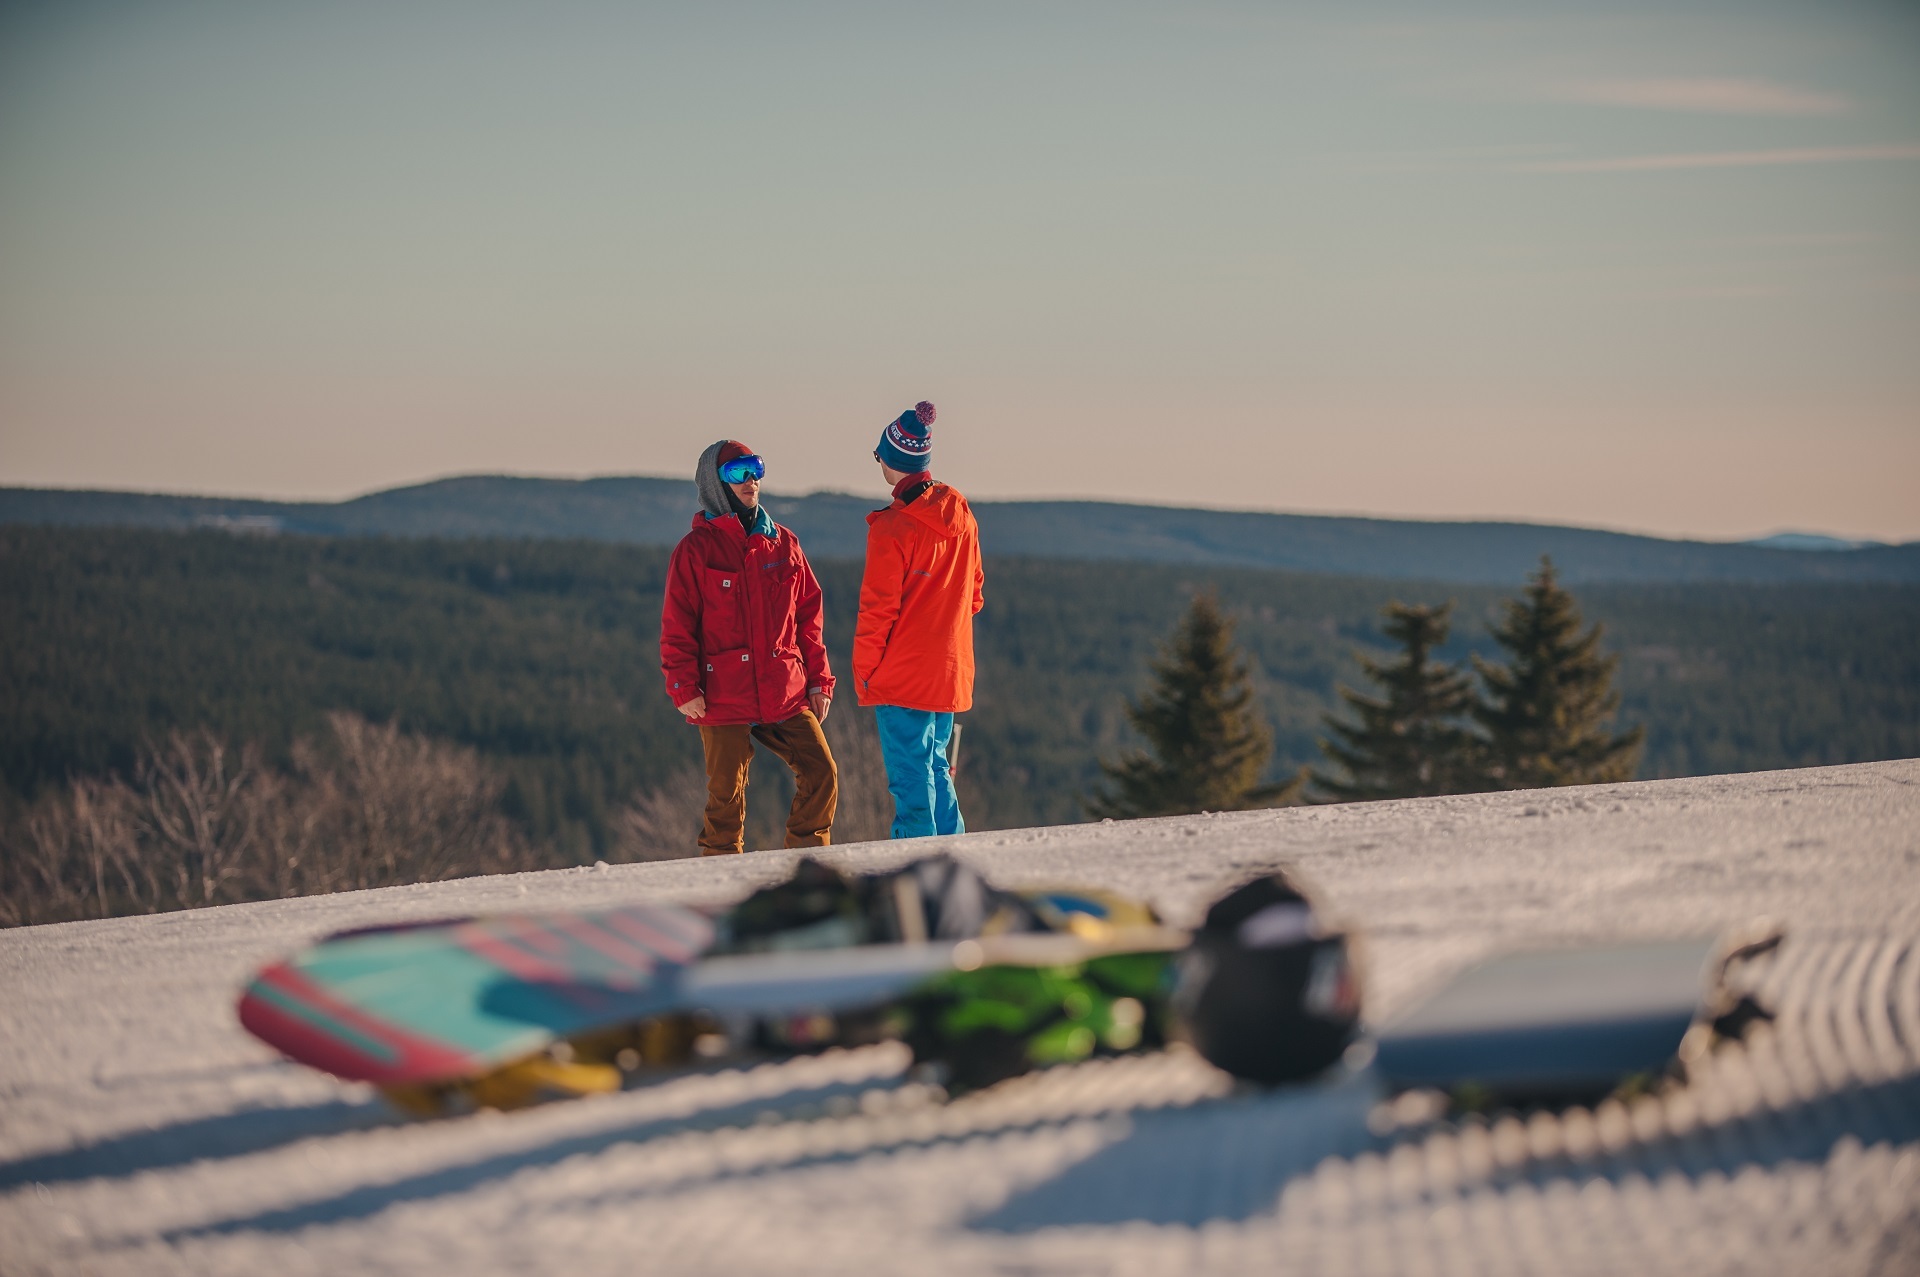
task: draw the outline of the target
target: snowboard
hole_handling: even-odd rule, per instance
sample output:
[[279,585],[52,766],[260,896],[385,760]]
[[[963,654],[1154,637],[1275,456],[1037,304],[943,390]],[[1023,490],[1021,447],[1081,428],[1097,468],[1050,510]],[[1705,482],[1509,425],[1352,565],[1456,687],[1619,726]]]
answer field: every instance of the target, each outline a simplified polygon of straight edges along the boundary
[[[1054,893],[1027,897],[1030,908],[1055,917],[1057,930],[876,943],[843,943],[845,931],[795,927],[781,934],[796,946],[714,954],[716,917],[691,909],[645,905],[596,912],[505,915],[338,933],[260,971],[239,996],[242,1027],[289,1058],[344,1079],[372,1083],[403,1109],[429,1115],[465,1105],[510,1109],[543,1098],[613,1090],[640,1064],[683,1064],[705,1040],[790,1051],[908,1033],[915,1027],[914,1008],[953,1027],[1045,1027],[1023,980],[1082,1010],[1051,1053],[1043,1041],[1034,1063],[1091,1055],[1100,1042],[1083,1042],[1078,1029],[1124,1050],[1139,1041],[1145,1010],[1114,1006],[1158,989],[1168,955],[1185,943],[1185,934],[1129,917],[1111,926],[1113,911],[1097,893]],[[939,1028],[920,1034],[922,1054],[935,1054],[952,1036]],[[858,1014],[885,1009],[896,1013],[885,1025]],[[958,1023],[949,1015],[956,1000],[965,1007]]]
[[1739,1037],[1754,1020],[1772,1017],[1750,997],[1736,993],[1728,984],[1729,967],[1773,950],[1782,940],[1778,929],[1764,926],[1728,943],[1711,937],[1516,952],[1498,956],[1465,970],[1377,1033],[1372,1063],[1391,1090],[1431,1089],[1447,1092],[1462,1106],[1590,1103],[1634,1081],[1649,1082],[1682,1069],[1696,1046],[1704,1050],[1714,1036]]
[[[678,974],[713,942],[713,921],[698,911],[671,907],[635,906],[596,912],[498,916],[365,929],[337,934],[260,971],[241,993],[237,1012],[244,1028],[291,1059],[348,1080],[371,1082],[405,1100],[412,1089],[480,1079],[523,1061],[537,1061],[554,1042],[613,1023],[644,1020],[676,1006]],[[522,1089],[607,1089],[608,1078],[591,1070],[568,1070],[564,1059],[518,1079]]]
[[662,906],[450,920],[339,933],[262,970],[240,995],[241,1024],[289,1058],[345,1079],[372,1083],[403,1110],[425,1115],[620,1089],[637,1070],[754,1050],[782,1054],[891,1039],[902,1041],[957,1094],[1036,1068],[1186,1041],[1210,1062],[1243,1080],[1271,1085],[1313,1077],[1362,1046],[1382,1091],[1437,1088],[1465,1105],[1583,1100],[1671,1067],[1687,1035],[1708,1026],[1735,1034],[1764,1010],[1725,991],[1725,965],[1778,944],[1778,934],[1731,950],[1704,939],[1505,955],[1471,969],[1367,1039],[1345,933],[1326,926],[1303,891],[1282,872],[1258,878],[1224,895],[1192,932],[1165,927],[1147,906],[1097,891],[1004,892],[948,857],[934,857],[888,873],[850,878],[817,861],[802,861],[792,877],[719,912]]

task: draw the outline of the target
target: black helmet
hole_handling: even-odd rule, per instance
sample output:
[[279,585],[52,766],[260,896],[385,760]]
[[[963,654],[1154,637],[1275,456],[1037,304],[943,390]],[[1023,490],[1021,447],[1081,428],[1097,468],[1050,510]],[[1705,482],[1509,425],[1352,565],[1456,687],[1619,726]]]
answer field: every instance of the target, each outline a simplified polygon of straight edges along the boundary
[[1243,884],[1213,905],[1180,961],[1173,1007],[1191,1042],[1205,1059],[1238,1077],[1270,1084],[1308,1079],[1338,1061],[1355,1035],[1360,1013],[1359,987],[1343,932],[1325,931],[1306,895],[1282,872]]

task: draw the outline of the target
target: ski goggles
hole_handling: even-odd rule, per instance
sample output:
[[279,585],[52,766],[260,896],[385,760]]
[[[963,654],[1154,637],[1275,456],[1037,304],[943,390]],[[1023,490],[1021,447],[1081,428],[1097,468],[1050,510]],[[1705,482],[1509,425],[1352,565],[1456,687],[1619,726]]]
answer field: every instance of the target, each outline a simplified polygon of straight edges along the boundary
[[763,459],[754,453],[724,462],[718,468],[718,474],[722,481],[731,484],[743,483],[749,479],[758,480],[764,478],[765,468]]

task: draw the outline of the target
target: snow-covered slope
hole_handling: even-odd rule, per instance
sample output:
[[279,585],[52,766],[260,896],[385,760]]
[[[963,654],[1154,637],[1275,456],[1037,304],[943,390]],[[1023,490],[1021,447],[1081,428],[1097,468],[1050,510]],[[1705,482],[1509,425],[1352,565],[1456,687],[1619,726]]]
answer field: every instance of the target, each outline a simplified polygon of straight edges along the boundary
[[515,876],[0,933],[0,1273],[275,1273],[1181,1272],[1920,1273],[1920,761],[1790,772],[972,835],[937,842],[840,847],[831,858],[867,868],[946,846],[1005,883],[1089,882],[1147,896],[1184,921],[1225,883],[1277,862],[1300,867],[1366,936],[1369,1013],[1383,1018],[1476,955],[1530,941],[1710,933],[1766,913],[1787,924],[1790,941],[1759,976],[1780,1022],[1717,1056],[1680,1092],[1546,1119],[1451,1123],[1374,1103],[1363,1074],[1271,1094],[1244,1092],[1182,1052],[1054,1070],[946,1104],[907,1081],[895,1047],[685,1076],[657,1086],[529,1111],[424,1124],[399,1121],[367,1093],[278,1060],[238,1029],[231,1002],[244,977],[262,962],[342,926],[440,915],[651,900],[721,901],[785,873],[791,853]]

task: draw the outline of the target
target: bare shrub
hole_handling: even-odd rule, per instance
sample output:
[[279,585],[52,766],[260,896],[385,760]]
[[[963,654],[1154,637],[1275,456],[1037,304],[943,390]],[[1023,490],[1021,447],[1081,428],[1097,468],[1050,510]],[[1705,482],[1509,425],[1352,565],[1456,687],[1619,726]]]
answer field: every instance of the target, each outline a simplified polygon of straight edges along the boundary
[[0,836],[0,922],[10,925],[149,913],[247,897],[235,891],[253,848],[247,789],[258,772],[250,759],[229,770],[224,746],[211,738],[175,735],[142,751],[132,786],[120,778],[78,778],[64,790],[45,796]]
[[0,924],[11,926],[57,921],[81,915],[84,898],[78,888],[77,865],[71,851],[71,827],[62,808],[43,802],[0,830]]
[[85,898],[79,887],[84,878],[72,849],[72,826],[65,807],[42,801],[0,833],[0,923],[15,926],[82,916]]
[[399,731],[394,725],[375,725],[353,714],[334,712],[326,717],[336,745],[331,759],[304,747],[296,753],[296,764],[311,793],[309,802],[334,807],[334,813],[318,813],[309,829],[316,834],[327,824],[327,849],[309,880],[308,891],[337,891],[436,880],[516,868],[520,843],[514,828],[498,808],[504,785],[472,750]]
[[611,858],[618,862],[665,860],[697,855],[707,796],[707,779],[703,765],[689,763],[673,772],[660,786],[636,792],[621,811]]
[[119,912],[154,912],[162,908],[165,897],[161,877],[152,858],[142,854],[135,792],[118,779],[79,778],[72,784],[65,805],[50,805],[49,811],[70,815],[74,855],[87,889],[88,910],[78,916],[110,917]]
[[254,801],[255,853],[247,865],[245,892],[249,899],[281,899],[327,891],[327,848],[339,824],[329,771],[309,772],[300,766],[314,752],[310,743],[300,739],[293,746],[296,771],[291,775],[275,772],[264,773],[250,794]]
[[140,858],[150,871],[158,867],[167,878],[164,907],[205,906],[240,897],[231,893],[255,853],[259,802],[251,791],[263,775],[258,749],[250,744],[233,756],[220,738],[205,728],[190,734],[171,732],[163,743],[143,749],[136,765],[134,817],[143,836]]
[[140,750],[132,780],[81,778],[42,799],[0,830],[0,926],[67,921],[406,883],[531,867],[532,856],[499,805],[504,783],[469,750],[340,713],[328,715],[329,741],[295,741],[291,773],[268,770],[252,745],[236,752],[210,732],[178,733]]
[[824,728],[837,765],[839,780],[839,795],[832,840],[836,844],[886,840],[890,835],[894,807],[888,788],[877,727],[872,711],[850,706],[831,713]]

